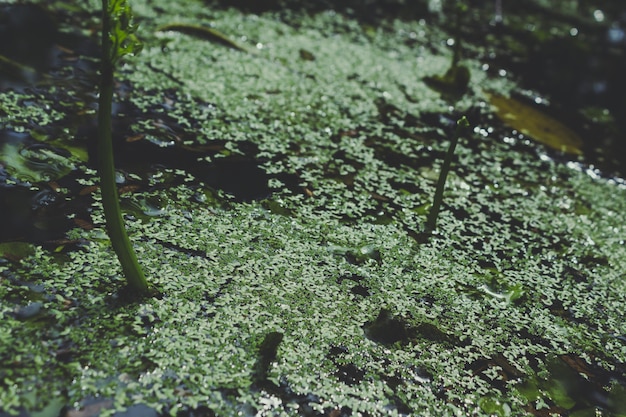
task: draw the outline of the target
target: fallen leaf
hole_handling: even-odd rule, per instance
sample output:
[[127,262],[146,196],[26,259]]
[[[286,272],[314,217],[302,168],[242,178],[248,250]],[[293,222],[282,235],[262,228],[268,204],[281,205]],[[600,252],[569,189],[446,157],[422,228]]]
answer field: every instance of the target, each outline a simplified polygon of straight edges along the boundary
[[509,98],[499,95],[495,95],[488,94],[489,102],[496,108],[496,114],[505,124],[537,141],[546,145],[553,149],[566,153],[582,155],[582,149],[583,141],[574,131],[562,123],[536,109],[513,98]]

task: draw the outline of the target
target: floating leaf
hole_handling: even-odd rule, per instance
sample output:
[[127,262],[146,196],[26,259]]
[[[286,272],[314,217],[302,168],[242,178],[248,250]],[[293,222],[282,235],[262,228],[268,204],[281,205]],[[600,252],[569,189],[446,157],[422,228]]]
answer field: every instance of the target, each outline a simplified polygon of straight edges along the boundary
[[215,42],[236,50],[249,53],[254,53],[254,52],[227,37],[226,35],[212,28],[197,25],[178,23],[164,25],[156,30],[159,31],[174,31],[193,36],[213,42]]
[[22,142],[15,140],[0,145],[0,163],[5,166],[7,171],[18,180],[36,183],[60,179],[72,171],[75,167],[70,152],[44,144],[27,141],[28,137],[24,136]]
[[573,154],[582,154],[581,148],[583,143],[581,138],[571,129],[558,121],[536,109],[513,98],[509,98],[499,95],[488,95],[489,101],[496,109],[496,114],[504,123],[535,140],[561,152]]

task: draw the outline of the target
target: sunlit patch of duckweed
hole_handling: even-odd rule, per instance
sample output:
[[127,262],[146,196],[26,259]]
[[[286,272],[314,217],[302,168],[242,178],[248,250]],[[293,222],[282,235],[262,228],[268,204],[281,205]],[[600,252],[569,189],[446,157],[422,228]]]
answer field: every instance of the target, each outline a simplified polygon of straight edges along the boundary
[[[77,329],[69,336],[76,345],[94,330],[110,333],[114,340],[98,348],[126,359],[124,383],[118,377],[105,383],[112,362],[83,370],[78,377],[80,392],[113,396],[125,393],[120,405],[134,398],[160,409],[180,390],[189,393],[179,400],[188,406],[208,403],[220,409],[220,389],[236,387],[245,391],[251,383],[254,345],[265,332],[280,330],[285,336],[268,377],[275,381],[286,381],[295,392],[320,397],[309,406],[321,409],[340,406],[371,413],[408,407],[434,413],[438,409],[488,412],[497,406],[503,394],[490,386],[499,374],[477,370],[479,379],[466,371],[472,362],[499,353],[506,344],[505,356],[520,375],[532,372],[525,357],[576,344],[598,351],[588,334],[577,335],[545,307],[561,285],[548,279],[556,274],[527,266],[525,275],[504,272],[508,279],[542,288],[531,296],[529,304],[503,303],[501,297],[469,297],[456,290],[461,283],[472,282],[475,266],[449,262],[460,249],[425,246],[416,252],[402,230],[392,225],[347,226],[330,217],[322,222],[273,214],[255,204],[238,206],[235,210],[213,212],[196,203],[171,211],[167,218],[155,218],[150,222],[129,222],[130,236],[145,236],[135,245],[149,275],[164,294],[163,298],[103,315],[101,308],[112,301],[92,293],[89,306],[80,301],[74,308]],[[65,288],[61,299],[82,299],[93,290],[100,291],[103,278],[122,284],[117,272],[109,270],[110,249],[102,243],[90,245],[85,253],[70,254],[71,262],[44,269],[37,258],[24,264],[37,267],[49,288]],[[439,330],[417,331],[405,347],[380,345],[363,337],[362,325],[376,316],[381,303],[405,320],[407,328]],[[337,277],[350,274],[364,276],[371,296],[357,301],[337,284]],[[363,382],[352,385],[337,377],[337,361],[328,360],[333,347],[341,347],[343,362],[363,371]],[[373,243],[380,252],[382,265],[372,259],[356,263],[327,249],[325,242],[359,253]],[[243,395],[258,410],[268,406],[266,399]],[[77,361],[93,361],[76,349]],[[417,364],[423,371],[406,369],[407,364]],[[439,386],[444,388],[444,404],[440,401]],[[528,318],[528,308],[534,308],[532,320]],[[620,351],[606,351],[607,359]],[[55,310],[57,301],[45,306]],[[518,338],[528,332],[530,340]],[[494,329],[485,335],[484,328]]]
[[[462,139],[448,182],[438,232],[427,244],[418,245],[412,236],[425,219],[424,206],[431,198],[454,113],[475,106],[483,87],[507,93],[506,78],[489,79],[475,59],[465,63],[473,74],[468,94],[452,108],[420,81],[424,75],[444,72],[450,60],[441,42],[430,49],[406,42],[407,36],[431,41],[446,38],[439,29],[400,20],[366,31],[358,21],[337,13],[299,14],[297,29],[283,13],[246,15],[231,9],[208,10],[205,2],[132,2],[142,26],[143,53],[118,74],[134,87],[129,99],[144,115],[129,128],[135,135],[147,130],[160,140],[177,141],[182,131],[186,147],[220,143],[220,149],[237,154],[254,144],[253,156],[270,178],[271,195],[246,203],[237,202],[225,192],[212,190],[184,168],[152,171],[145,190],[122,194],[128,231],[143,268],[160,295],[133,305],[124,299],[124,282],[103,229],[104,221],[97,192],[88,211],[93,228],[72,230],[66,237],[87,242],[78,250],[58,255],[37,246],[22,259],[0,262],[0,355],[13,365],[0,371],[0,402],[7,410],[38,409],[61,398],[63,404],[77,404],[89,397],[110,398],[113,412],[138,403],[170,416],[206,407],[218,415],[337,415],[523,415],[565,409],[583,413],[600,406],[618,414],[625,373],[624,321],[626,253],[626,191],[615,184],[552,161],[529,143],[500,140],[498,131]],[[156,33],[155,28],[177,21],[215,25],[221,32],[258,51],[254,56],[179,33]],[[382,308],[400,331],[400,337],[368,337],[366,329],[379,318]],[[260,343],[270,334],[283,335],[260,380],[258,368]],[[76,182],[83,187],[95,186],[94,172],[80,166],[85,175]],[[150,122],[161,115],[176,125],[180,132]],[[33,302],[39,303],[37,315],[19,314]],[[589,387],[601,403],[575,393]],[[40,110],[28,123],[46,124]],[[311,52],[316,60],[301,60],[301,48]]]
[[44,126],[63,118],[63,113],[53,107],[51,103],[42,95],[18,93],[11,91],[5,91],[0,97],[0,124],[5,128],[11,128],[17,132],[22,132],[27,131],[36,126]]

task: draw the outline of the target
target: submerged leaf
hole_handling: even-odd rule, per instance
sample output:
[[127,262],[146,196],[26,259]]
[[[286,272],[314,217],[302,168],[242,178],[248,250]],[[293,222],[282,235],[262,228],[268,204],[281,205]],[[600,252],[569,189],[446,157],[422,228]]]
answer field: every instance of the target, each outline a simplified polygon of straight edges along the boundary
[[7,259],[12,260],[17,262],[24,258],[33,255],[35,252],[34,247],[31,243],[22,242],[16,241],[18,242],[6,242],[0,243],[0,257]]
[[489,101],[496,109],[496,114],[504,123],[535,140],[561,152],[573,154],[582,154],[582,139],[571,129],[558,121],[536,109],[513,98],[509,98],[495,94],[493,95],[488,95]]

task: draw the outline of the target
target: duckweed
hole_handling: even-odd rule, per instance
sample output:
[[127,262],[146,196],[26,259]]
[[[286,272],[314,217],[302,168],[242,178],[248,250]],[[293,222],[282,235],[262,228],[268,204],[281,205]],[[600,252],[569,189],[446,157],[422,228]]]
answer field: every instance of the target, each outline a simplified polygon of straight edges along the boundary
[[[75,228],[66,237],[84,242],[79,248],[58,254],[38,245],[0,264],[0,357],[7,366],[0,368],[1,412],[51,410],[82,405],[91,397],[106,400],[106,415],[140,404],[169,416],[193,411],[227,415],[291,415],[342,414],[451,416],[605,412],[623,414],[624,342],[626,191],[623,181],[605,179],[578,161],[556,162],[547,149],[521,139],[513,141],[481,100],[483,88],[507,93],[514,83],[482,73],[478,59],[467,59],[472,75],[467,94],[452,108],[420,81],[426,74],[443,73],[449,62],[443,45],[427,49],[404,41],[444,39],[439,29],[399,19],[365,30],[357,19],[338,13],[297,14],[298,27],[278,11],[249,16],[233,9],[207,9],[206,2],[132,2],[141,25],[145,51],[117,74],[134,94],[118,96],[120,106],[179,126],[150,132],[165,137],[173,131],[191,148],[226,142],[220,149],[254,160],[267,175],[269,195],[243,202],[225,190],[214,190],[184,169],[162,171],[180,182],[143,177],[142,188],[120,198],[131,207],[124,216],[141,262],[161,296],[129,304],[115,289],[124,281],[120,267],[111,263],[112,250],[104,236],[104,218],[99,197],[88,200],[92,228]],[[416,225],[425,223],[424,205],[430,202],[437,182],[432,165],[445,154],[448,123],[472,107],[479,122],[470,145],[459,148],[447,182],[446,206],[438,218],[438,234],[420,246],[414,239]],[[220,30],[259,53],[252,56],[177,33],[162,33],[155,30],[176,20],[202,26],[219,20]],[[367,337],[382,310],[405,337]],[[147,124],[130,122],[126,128],[119,117],[121,139],[142,133]],[[94,185],[95,172],[77,163],[79,186]],[[39,312],[27,320],[15,313],[38,302]],[[316,56],[314,61],[299,59],[302,48]],[[581,388],[600,394],[595,397],[575,395]],[[226,159],[218,150],[207,164]]]

